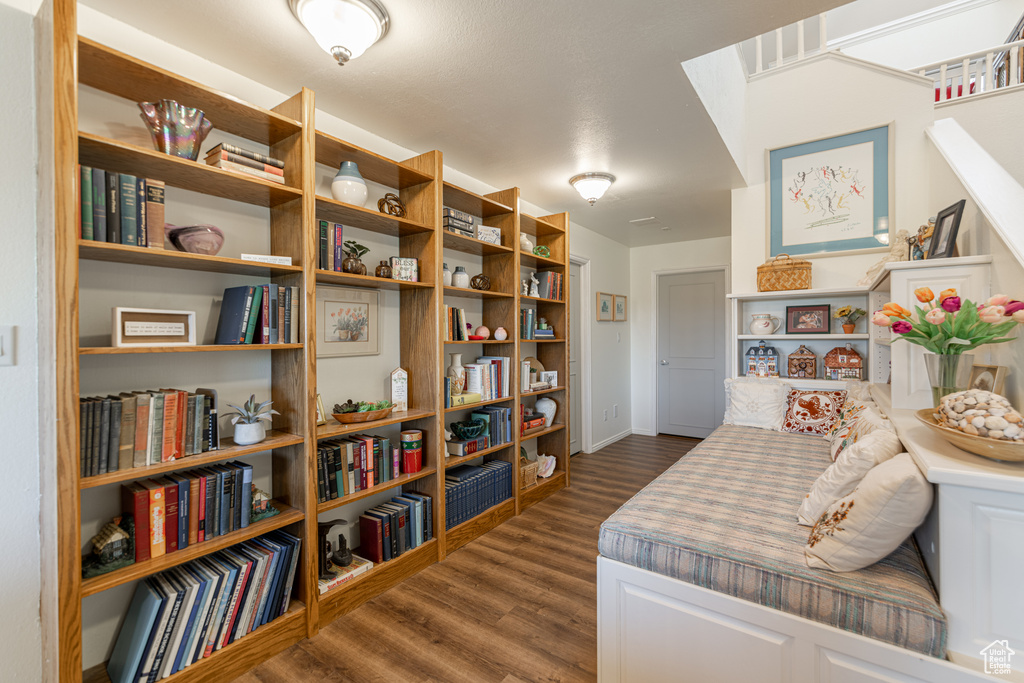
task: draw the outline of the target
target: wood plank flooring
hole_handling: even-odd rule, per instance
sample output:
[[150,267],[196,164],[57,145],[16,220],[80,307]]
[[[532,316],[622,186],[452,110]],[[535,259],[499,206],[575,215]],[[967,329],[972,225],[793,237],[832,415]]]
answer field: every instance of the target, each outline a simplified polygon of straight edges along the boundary
[[633,435],[593,454],[581,454],[572,459],[572,487],[561,491],[395,587],[324,627],[316,637],[300,642],[241,677],[235,683],[293,683],[297,681],[495,683],[595,681],[596,677],[596,561],[599,525],[623,503],[692,448],[699,441],[668,436],[650,437]]

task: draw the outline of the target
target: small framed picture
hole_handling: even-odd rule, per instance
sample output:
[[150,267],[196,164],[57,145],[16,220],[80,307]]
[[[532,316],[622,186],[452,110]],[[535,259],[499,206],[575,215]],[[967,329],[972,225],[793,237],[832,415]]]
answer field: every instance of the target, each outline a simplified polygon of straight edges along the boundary
[[614,295],[614,321],[620,322],[623,321],[627,321],[627,297],[620,295]]
[[545,382],[549,383],[553,387],[558,386],[558,375],[557,371],[544,371],[539,373],[539,378],[541,382]]
[[117,347],[196,346],[196,312],[190,311],[114,307],[112,314],[112,346]]
[[969,388],[976,389],[1002,394],[1005,384],[1005,380],[1008,368],[1005,366],[987,365],[974,363],[969,382]]
[[380,339],[379,292],[375,290],[348,288],[329,285],[317,285],[316,322],[317,335],[316,354],[317,358],[341,356],[380,355]]
[[786,327],[786,334],[828,334],[830,330],[830,305],[811,305],[787,306]]
[[614,295],[597,291],[597,321],[614,321]]
[[953,257],[956,244],[956,239],[959,226],[965,206],[967,200],[961,200],[955,204],[942,210],[937,216],[934,231],[932,235],[927,259]]
[[326,415],[324,407],[321,396],[319,393],[316,396],[316,422],[317,426],[326,424]]
[[418,282],[418,259],[409,257],[391,257],[392,275],[392,279],[401,281]]

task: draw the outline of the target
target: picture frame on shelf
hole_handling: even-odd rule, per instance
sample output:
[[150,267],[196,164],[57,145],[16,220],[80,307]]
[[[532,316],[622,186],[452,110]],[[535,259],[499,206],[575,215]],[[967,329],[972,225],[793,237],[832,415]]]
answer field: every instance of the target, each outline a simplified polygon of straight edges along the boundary
[[614,295],[609,293],[597,292],[597,322],[609,321],[608,322],[614,321]]
[[928,251],[927,259],[953,257],[956,249],[956,240],[959,226],[966,203],[966,199],[962,199],[956,203],[942,210],[936,217],[935,225]]
[[112,346],[121,348],[125,347],[196,346],[196,313],[192,311],[115,307],[112,312]]
[[316,291],[316,323],[317,327],[316,354],[317,358],[349,356],[379,355],[381,351],[380,340],[379,292],[374,290],[350,288],[331,285],[318,284]]
[[975,363],[972,368],[968,386],[973,389],[979,389],[1002,395],[1005,385],[1005,381],[1008,370],[1007,366],[979,364]]
[[614,303],[613,320],[617,322],[627,321],[627,297],[620,295],[614,295]]
[[400,281],[414,282],[418,282],[418,259],[409,257],[391,257],[392,279]]
[[558,387],[558,371],[544,371],[539,373],[539,381],[549,383],[551,387]]
[[326,425],[326,414],[322,400],[321,394],[316,394],[316,426]]
[[805,305],[787,306],[786,321],[786,334],[830,334],[830,304],[822,305]]
[[882,126],[766,151],[766,175],[770,181],[767,195],[768,259],[783,254],[807,256],[888,250],[894,197],[893,178],[893,124]]

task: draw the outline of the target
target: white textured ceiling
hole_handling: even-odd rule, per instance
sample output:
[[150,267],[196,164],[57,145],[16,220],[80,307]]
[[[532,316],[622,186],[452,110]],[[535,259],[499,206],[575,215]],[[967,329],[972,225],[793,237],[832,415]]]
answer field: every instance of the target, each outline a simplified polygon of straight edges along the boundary
[[[417,152],[441,149],[446,164],[495,187],[520,186],[525,200],[553,211],[570,210],[572,221],[631,246],[729,235],[730,228],[729,190],[742,181],[723,143],[682,71],[680,62],[840,5],[848,0],[430,0],[383,0],[392,19],[388,36],[343,68],[322,52],[290,12],[287,0],[83,0],[86,5],[285,93],[304,85],[316,91],[317,107]],[[580,171],[610,171],[619,179],[594,208],[587,205],[566,182]],[[653,216],[670,229],[631,227],[628,220]]]

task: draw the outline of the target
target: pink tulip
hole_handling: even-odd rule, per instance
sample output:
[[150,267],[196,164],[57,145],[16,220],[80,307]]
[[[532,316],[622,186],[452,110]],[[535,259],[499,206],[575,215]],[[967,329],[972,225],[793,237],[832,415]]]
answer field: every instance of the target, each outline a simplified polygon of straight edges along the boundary
[[909,332],[913,329],[913,325],[908,321],[902,320],[898,320],[892,324],[892,330],[899,334],[904,334]]
[[1018,323],[1024,323],[1024,309],[1015,311],[1012,315],[1012,320]]
[[876,325],[885,327],[889,327],[892,324],[890,318],[886,314],[881,311],[876,311],[873,315],[871,322]]
[[925,317],[927,322],[934,325],[941,325],[945,320],[946,314],[943,310],[936,308],[928,312]]
[[942,300],[941,307],[948,312],[956,312],[960,310],[961,306],[961,301],[959,296],[950,296]]
[[1012,300],[1006,304],[1005,309],[1005,315],[1009,316],[1016,312],[1020,310],[1024,310],[1024,302],[1019,301],[1015,300]]
[[1002,321],[1004,310],[1005,310],[1003,306],[988,306],[979,312],[979,318],[982,322],[989,323],[998,323]]
[[1005,306],[1010,301],[1008,296],[1002,294],[998,294],[993,296],[987,301],[986,306]]

